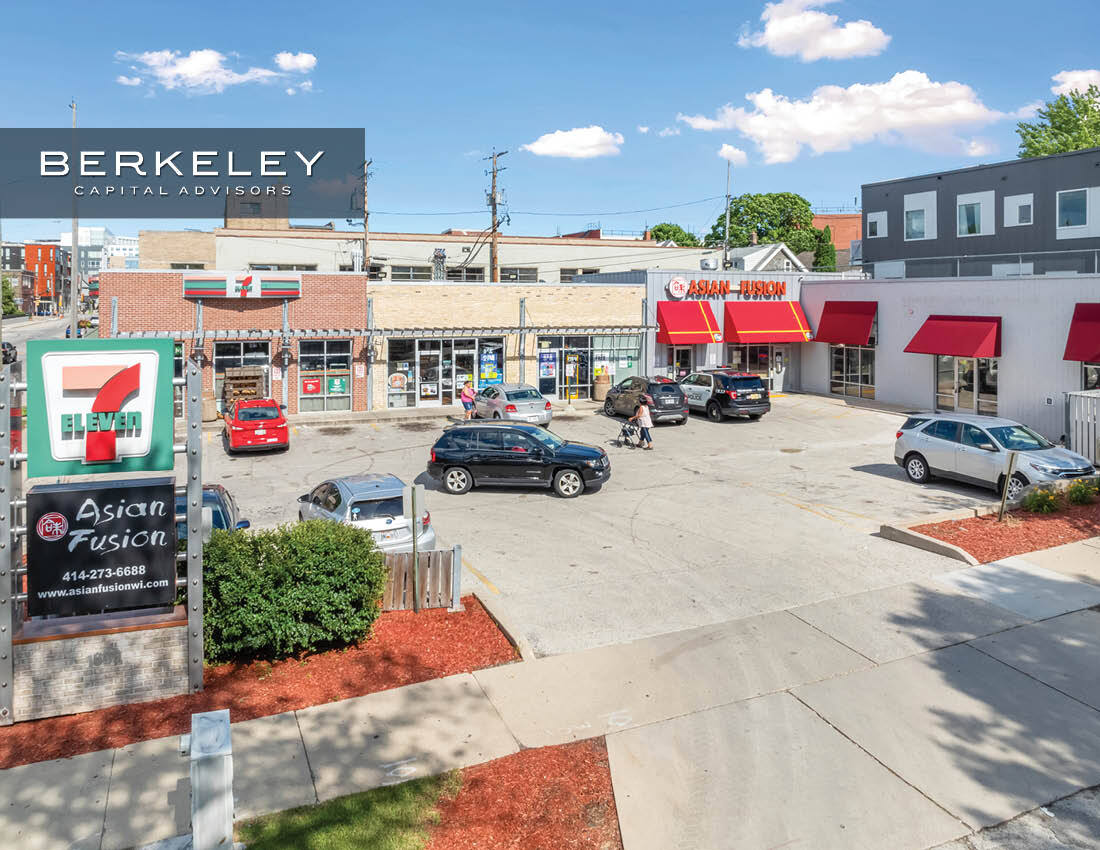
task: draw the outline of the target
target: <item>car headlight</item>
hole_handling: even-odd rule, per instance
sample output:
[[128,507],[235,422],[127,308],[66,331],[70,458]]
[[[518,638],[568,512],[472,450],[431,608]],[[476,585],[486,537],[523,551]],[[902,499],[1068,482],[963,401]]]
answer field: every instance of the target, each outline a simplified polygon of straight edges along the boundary
[[1029,465],[1035,470],[1048,475],[1056,475],[1061,473],[1065,470],[1059,467],[1029,461]]
[[584,465],[590,468],[597,468],[599,465],[599,460],[583,460]]

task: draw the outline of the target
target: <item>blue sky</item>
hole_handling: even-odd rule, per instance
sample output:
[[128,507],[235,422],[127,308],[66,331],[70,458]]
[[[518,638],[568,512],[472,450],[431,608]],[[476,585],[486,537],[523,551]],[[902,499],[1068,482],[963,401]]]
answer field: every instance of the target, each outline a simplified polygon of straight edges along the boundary
[[[18,34],[19,60],[0,64],[7,126],[69,126],[69,98],[77,98],[81,126],[363,126],[374,165],[371,185],[372,229],[437,232],[448,226],[484,228],[485,156],[493,147],[509,150],[501,182],[512,214],[506,232],[525,234],[567,232],[597,220],[607,229],[637,230],[666,219],[706,231],[722,207],[720,200],[643,213],[607,214],[677,204],[724,194],[723,144],[733,161],[733,192],[795,190],[822,208],[852,204],[863,182],[1012,158],[1016,151],[1015,122],[1034,103],[1051,99],[1057,73],[1100,68],[1094,28],[1095,0],[1065,0],[1049,15],[1022,1],[886,3],[863,0],[783,0],[764,22],[765,2],[603,5],[562,0],[553,4],[412,2],[383,4],[193,3],[179,7],[132,3],[54,3],[44,21],[43,7],[24,3],[8,8],[4,28]],[[68,222],[4,220],[5,239],[55,236]],[[195,226],[195,222],[86,222],[108,224],[116,233],[135,234],[139,226]]]

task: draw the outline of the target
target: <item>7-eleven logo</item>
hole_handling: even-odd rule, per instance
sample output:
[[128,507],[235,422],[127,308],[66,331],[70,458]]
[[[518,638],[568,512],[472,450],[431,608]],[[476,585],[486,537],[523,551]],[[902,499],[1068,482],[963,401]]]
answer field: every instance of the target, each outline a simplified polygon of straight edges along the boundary
[[90,464],[114,462],[126,457],[139,457],[150,453],[157,371],[159,354],[155,351],[134,350],[114,352],[47,353],[42,359],[51,455],[57,460],[77,460]]
[[256,297],[258,294],[258,290],[253,290],[253,275],[248,275],[243,277],[237,276],[235,284],[235,291],[238,296],[243,298],[250,297]]

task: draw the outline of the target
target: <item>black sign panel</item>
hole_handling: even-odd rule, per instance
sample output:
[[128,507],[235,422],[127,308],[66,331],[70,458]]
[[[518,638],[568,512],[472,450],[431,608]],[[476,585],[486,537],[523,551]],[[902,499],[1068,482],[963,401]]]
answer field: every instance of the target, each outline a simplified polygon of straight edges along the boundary
[[175,597],[176,555],[175,492],[174,479],[168,477],[34,486],[27,491],[28,541],[28,607],[30,616],[92,614],[111,610],[172,605]]

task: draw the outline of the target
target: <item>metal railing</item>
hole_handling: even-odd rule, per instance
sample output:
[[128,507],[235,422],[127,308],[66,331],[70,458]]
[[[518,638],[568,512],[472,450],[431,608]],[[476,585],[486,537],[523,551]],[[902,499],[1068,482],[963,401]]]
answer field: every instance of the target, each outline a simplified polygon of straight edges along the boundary
[[866,245],[863,267],[874,279],[880,276],[876,267],[882,265],[904,263],[902,274],[888,276],[906,278],[1039,276],[1065,274],[1100,274],[1100,249],[1086,249],[962,255],[881,259],[874,261],[866,259]]

